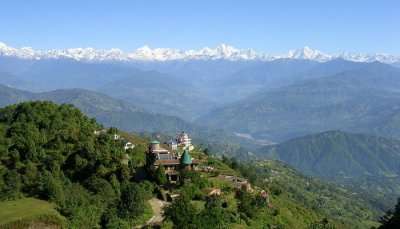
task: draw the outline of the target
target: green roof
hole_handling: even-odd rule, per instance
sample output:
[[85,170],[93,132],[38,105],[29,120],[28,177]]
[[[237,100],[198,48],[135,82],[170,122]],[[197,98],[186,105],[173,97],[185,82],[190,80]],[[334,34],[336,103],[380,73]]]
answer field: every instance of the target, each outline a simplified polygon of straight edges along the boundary
[[156,140],[154,140],[149,143],[153,144],[160,144],[160,142]]
[[181,164],[188,165],[192,164],[192,159],[190,155],[188,150],[186,149],[185,149],[181,157]]

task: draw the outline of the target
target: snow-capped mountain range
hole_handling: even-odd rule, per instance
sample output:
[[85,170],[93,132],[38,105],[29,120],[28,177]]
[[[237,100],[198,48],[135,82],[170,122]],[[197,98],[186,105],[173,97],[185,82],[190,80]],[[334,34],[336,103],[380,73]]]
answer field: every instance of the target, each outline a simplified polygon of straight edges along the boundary
[[36,50],[30,47],[15,48],[9,46],[4,43],[0,42],[0,56],[8,56],[26,59],[53,59],[66,58],[81,61],[158,61],[185,60],[216,60],[220,59],[236,61],[258,60],[265,61],[270,61],[278,59],[301,59],[312,60],[320,62],[325,62],[334,59],[341,58],[347,60],[359,62],[370,62],[377,61],[390,64],[396,63],[400,63],[400,56],[396,56],[388,54],[362,54],[352,53],[328,54],[322,52],[318,50],[312,49],[307,46],[301,49],[291,50],[286,54],[280,55],[275,55],[257,52],[252,49],[238,49],[232,46],[222,44],[214,48],[210,48],[206,47],[198,50],[183,50],[167,48],[152,48],[144,46],[131,52],[123,52],[122,50],[113,48],[108,50],[89,48],[54,49],[48,50]]

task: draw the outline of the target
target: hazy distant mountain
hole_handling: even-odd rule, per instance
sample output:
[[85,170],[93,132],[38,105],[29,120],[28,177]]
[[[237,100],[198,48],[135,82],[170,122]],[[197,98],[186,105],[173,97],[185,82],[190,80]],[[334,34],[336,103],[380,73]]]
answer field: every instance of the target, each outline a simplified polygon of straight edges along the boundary
[[[96,54],[97,50],[91,49],[81,49],[65,51],[55,50],[47,52],[39,52],[28,48],[24,49],[15,49],[3,45],[0,53],[0,72],[4,73],[0,83],[24,90],[39,92],[59,89],[82,88],[100,92],[143,108],[151,112],[175,116],[191,121],[210,112],[215,109],[238,101],[263,91],[293,84],[303,80],[323,77],[360,68],[371,63],[351,62],[339,59],[321,63],[313,59],[324,54],[308,49],[290,52],[285,58],[281,57],[271,60],[250,59],[246,60],[238,59],[234,61],[228,58],[184,59],[177,59],[161,61],[124,61],[117,59],[107,59],[108,54],[101,58]],[[208,50],[207,52],[230,56],[238,54],[236,50],[227,46],[222,46],[216,51]],[[93,61],[86,60],[92,57]],[[96,61],[98,57],[102,61]],[[40,55],[51,55],[46,57]]]
[[1,84],[13,87],[19,86],[23,86],[27,83],[25,82],[14,75],[7,72],[1,72],[0,70],[0,84]]
[[195,87],[194,89],[191,84],[177,79],[170,75],[161,73],[154,71],[137,71],[121,79],[118,79],[109,83],[98,89],[100,91],[117,98],[139,105],[139,106],[156,113],[171,115],[183,118],[189,120],[202,114],[213,108],[215,103],[202,96]]
[[[44,60],[39,60],[23,62],[16,62],[13,68],[9,67],[5,71],[13,74],[17,79],[30,84],[18,85],[21,88],[32,91],[45,91],[58,89],[75,88],[96,89],[115,80],[120,79],[129,75],[135,75],[136,73],[141,71],[131,67],[113,63],[91,63],[81,62],[69,59],[48,59]],[[19,68],[24,68],[24,71],[20,71]]]
[[264,147],[259,151],[259,155],[264,157],[278,159],[291,165],[303,172],[310,175],[322,177],[358,177],[366,175],[381,176],[395,176],[400,175],[400,141],[361,134],[353,134],[340,131],[330,131],[317,134],[309,135],[284,142],[277,145]]
[[[280,59],[269,62],[261,62],[245,67],[222,80],[217,81],[216,85],[220,86],[223,92],[231,92],[232,94],[245,95],[250,95],[261,90],[272,89],[293,84],[305,80],[330,76],[347,71],[361,68],[369,63],[354,62],[338,59],[322,63],[308,60],[290,59]],[[237,96],[237,98],[243,98],[247,96]]]
[[392,65],[392,66],[400,68],[400,63],[395,63],[393,64]]
[[8,66],[4,66],[0,63],[0,72],[3,72],[0,78],[0,83],[25,90],[39,92],[60,89],[81,88],[98,91],[109,95],[115,98],[124,100],[144,108],[152,112],[183,117],[189,119],[195,117],[213,107],[214,103],[205,98],[193,88],[190,84],[171,75],[165,74],[150,70],[141,70],[130,64],[118,63],[90,63],[67,59],[23,60],[7,57],[8,62],[14,62]]
[[30,100],[49,100],[58,103],[66,103],[74,105],[88,115],[95,118],[106,126],[115,126],[128,131],[134,131],[139,132],[143,131],[154,132],[158,131],[173,132],[177,132],[183,130],[193,129],[192,125],[180,119],[175,117],[150,113],[124,102],[99,93],[81,89],[76,89],[58,90],[40,93],[32,93],[7,87],[0,85],[0,105],[4,106],[15,103]]
[[294,78],[318,65],[318,62],[306,60],[290,59],[280,59],[275,61],[265,62],[260,62],[251,66],[242,69],[229,76],[224,78],[220,85],[228,86],[251,85],[257,85],[261,88],[275,88],[280,86],[289,84],[295,81]]
[[239,141],[243,146],[248,147],[254,147],[253,141],[241,139],[228,132],[223,131],[216,128],[207,128],[187,122],[177,117],[149,112],[121,100],[116,99],[100,93],[82,89],[61,89],[48,92],[36,93],[20,90],[0,85],[0,107],[15,103],[31,100],[49,100],[61,104],[63,103],[72,104],[89,116],[94,118],[106,126],[114,126],[126,131],[153,133],[161,133],[165,135],[174,136],[181,131],[188,131],[197,144],[204,144],[214,152],[229,154],[235,154],[242,151],[239,145]]
[[138,68],[147,70],[151,69],[170,75],[174,80],[178,80],[182,84],[190,85],[190,90],[194,90],[199,97],[204,98],[206,102],[213,103],[217,106],[235,102],[248,96],[262,89],[269,89],[284,86],[307,79],[317,78],[336,74],[345,71],[360,68],[369,63],[352,62],[341,59],[337,59],[322,63],[310,60],[292,59],[280,59],[272,61],[244,61],[210,60],[174,61],[141,63],[132,65]]
[[396,137],[400,137],[399,124],[400,104],[400,70],[391,66],[377,63],[372,63],[360,68],[339,73],[335,75],[302,81],[295,84],[272,90],[266,90],[233,104],[218,109],[199,119],[198,122],[212,126],[219,126],[232,131],[250,134],[258,138],[279,141],[288,139],[298,136],[334,129],[338,129]]
[[4,86],[0,84],[0,106],[3,107],[11,104],[25,101],[30,99],[33,95],[32,93],[20,90],[19,90],[5,86]]
[[157,48],[153,49],[147,46],[142,47],[129,53],[126,53],[119,49],[115,48],[108,50],[100,50],[92,48],[74,48],[59,50],[36,50],[30,47],[16,48],[8,46],[0,41],[0,55],[5,56],[14,56],[19,58],[32,59],[68,59],[88,61],[147,61],[196,60],[220,60],[222,59],[235,61],[240,60],[242,61],[257,60],[269,61],[279,59],[299,59],[312,60],[320,62],[330,61],[334,59],[341,58],[352,61],[363,62],[369,62],[378,61],[391,64],[400,62],[400,57],[388,54],[363,54],[351,53],[329,54],[324,53],[318,50],[312,49],[307,46],[301,49],[291,50],[286,54],[278,55],[269,54],[257,52],[251,49],[238,49],[230,45],[222,44],[214,48],[207,47],[197,50],[182,50],[167,48]]

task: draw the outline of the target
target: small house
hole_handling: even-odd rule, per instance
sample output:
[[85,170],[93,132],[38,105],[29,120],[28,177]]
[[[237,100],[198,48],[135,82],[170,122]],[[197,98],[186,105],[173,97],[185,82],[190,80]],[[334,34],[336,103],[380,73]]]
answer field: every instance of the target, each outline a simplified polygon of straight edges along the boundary
[[134,149],[135,145],[134,144],[130,142],[126,142],[124,146],[125,151],[126,150],[130,149]]
[[117,134],[113,134],[113,140],[118,140],[122,137],[121,136]]

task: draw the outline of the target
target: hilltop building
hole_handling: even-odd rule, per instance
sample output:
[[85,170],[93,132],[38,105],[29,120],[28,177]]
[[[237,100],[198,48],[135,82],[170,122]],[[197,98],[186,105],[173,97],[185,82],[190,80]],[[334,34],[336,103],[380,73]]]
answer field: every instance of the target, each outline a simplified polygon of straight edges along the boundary
[[171,182],[175,182],[179,180],[179,173],[181,169],[191,170],[195,168],[198,164],[198,160],[193,160],[187,149],[185,149],[181,157],[178,154],[161,147],[159,141],[152,141],[150,143],[147,158],[148,156],[148,162],[152,170],[156,170],[159,166],[163,166],[168,179]]
[[183,148],[188,150],[191,151],[195,148],[194,147],[191,142],[192,139],[190,138],[188,134],[183,131],[179,134],[178,134],[176,139],[177,145],[183,147]]
[[170,150],[176,151],[178,149],[178,145],[176,141],[176,140],[171,139],[171,140],[167,142],[167,145],[172,149]]

